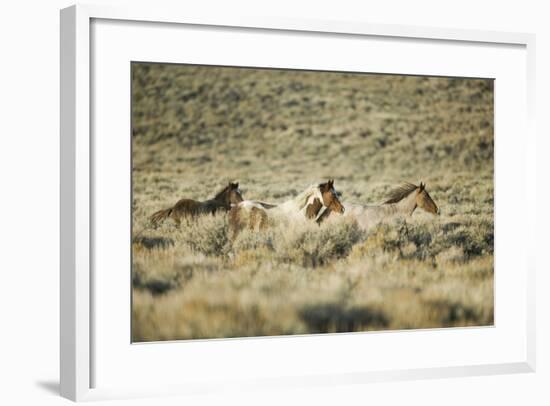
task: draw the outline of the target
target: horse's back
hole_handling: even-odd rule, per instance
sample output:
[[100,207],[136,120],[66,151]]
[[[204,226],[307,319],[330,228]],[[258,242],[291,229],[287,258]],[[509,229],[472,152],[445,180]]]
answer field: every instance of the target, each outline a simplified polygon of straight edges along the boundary
[[228,209],[221,203],[213,199],[204,201],[203,202],[190,199],[182,199],[177,202],[174,208],[175,213],[181,216],[195,216],[207,214],[214,214],[219,211],[227,211]]
[[176,203],[173,208],[173,213],[180,216],[183,215],[194,215],[198,214],[198,211],[200,207],[200,202],[196,201],[192,199],[183,198]]

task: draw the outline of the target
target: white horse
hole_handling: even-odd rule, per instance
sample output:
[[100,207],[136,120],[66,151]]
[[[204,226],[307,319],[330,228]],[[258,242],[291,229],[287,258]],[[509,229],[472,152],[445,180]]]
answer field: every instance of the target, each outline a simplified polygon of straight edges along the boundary
[[[439,214],[439,209],[427,191],[424,183],[420,182],[420,187],[410,183],[406,183],[392,190],[385,202],[379,205],[368,205],[350,204],[344,203],[345,211],[345,216],[354,218],[362,229],[366,230],[375,225],[381,222],[390,220],[396,217],[400,217],[411,216],[418,207],[432,214]],[[318,218],[319,223],[328,219],[331,214],[329,210],[325,210]]]

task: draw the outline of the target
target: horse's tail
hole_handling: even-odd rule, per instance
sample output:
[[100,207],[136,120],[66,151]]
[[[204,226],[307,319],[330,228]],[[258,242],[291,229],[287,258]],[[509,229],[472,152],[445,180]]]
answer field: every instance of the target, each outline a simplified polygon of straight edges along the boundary
[[162,210],[156,212],[150,216],[150,221],[153,225],[157,225],[159,222],[163,221],[168,218],[171,214],[174,208],[171,208]]
[[148,230],[151,226],[156,227],[160,221],[164,220],[172,213],[173,207],[168,209],[162,210],[156,212],[152,215],[149,218],[150,223],[145,225],[138,231],[133,230],[133,237],[132,242],[139,242],[140,238],[144,231]]
[[269,209],[277,207],[277,204],[273,204],[260,201],[256,201],[256,203],[260,205],[265,209]]

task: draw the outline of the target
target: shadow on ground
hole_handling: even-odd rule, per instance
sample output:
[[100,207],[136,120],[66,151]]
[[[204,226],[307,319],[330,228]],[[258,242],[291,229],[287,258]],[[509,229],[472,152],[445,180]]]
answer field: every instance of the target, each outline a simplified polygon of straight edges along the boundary
[[366,307],[348,307],[343,304],[333,303],[324,304],[304,307],[300,313],[300,317],[308,325],[308,330],[312,333],[363,331],[387,327],[389,323],[386,317],[382,312]]

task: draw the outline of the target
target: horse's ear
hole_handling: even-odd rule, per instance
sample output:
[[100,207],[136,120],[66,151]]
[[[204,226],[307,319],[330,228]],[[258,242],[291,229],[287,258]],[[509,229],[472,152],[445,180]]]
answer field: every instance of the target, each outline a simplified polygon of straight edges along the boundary
[[239,187],[239,183],[237,181],[234,185],[235,188],[238,188]]
[[420,191],[423,191],[425,188],[425,184],[422,182],[420,182]]
[[334,179],[330,179],[332,180],[329,180],[329,187],[333,187],[334,181]]

